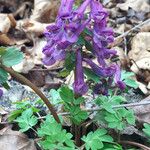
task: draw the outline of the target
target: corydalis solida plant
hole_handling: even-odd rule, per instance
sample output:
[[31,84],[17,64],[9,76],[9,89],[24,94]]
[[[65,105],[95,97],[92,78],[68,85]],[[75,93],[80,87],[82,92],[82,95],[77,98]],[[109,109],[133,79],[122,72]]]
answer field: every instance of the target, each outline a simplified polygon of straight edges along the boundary
[[[125,89],[125,85],[120,79],[120,67],[115,64],[107,64],[105,59],[108,59],[115,55],[117,51],[108,49],[107,47],[109,43],[113,42],[114,38],[112,29],[107,27],[106,19],[108,14],[99,1],[95,0],[85,0],[77,9],[73,8],[75,0],[61,0],[61,5],[59,9],[55,24],[51,25],[46,28],[45,34],[47,41],[47,43],[43,49],[43,52],[45,55],[43,62],[46,65],[53,65],[57,61],[64,60],[66,56],[66,52],[71,51],[75,51],[76,55],[75,80],[73,85],[75,93],[79,95],[82,95],[86,93],[88,89],[86,84],[84,81],[84,76],[82,64],[84,60],[99,77],[108,78],[109,82],[114,76],[114,81],[117,86],[121,89]],[[81,50],[82,50],[82,46],[76,43],[80,36],[85,29],[88,29],[91,34],[88,34],[87,38],[91,41],[92,47],[92,54],[96,57],[98,61],[98,65],[91,60],[86,58],[82,58]],[[90,11],[87,13],[88,7]],[[107,94],[107,90],[103,93]]]

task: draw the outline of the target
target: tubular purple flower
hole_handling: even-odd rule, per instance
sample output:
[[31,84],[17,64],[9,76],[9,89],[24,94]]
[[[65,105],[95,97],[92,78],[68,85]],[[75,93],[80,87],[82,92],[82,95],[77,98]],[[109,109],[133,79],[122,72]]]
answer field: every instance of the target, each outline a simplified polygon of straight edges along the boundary
[[94,20],[94,21],[99,22],[108,16],[108,14],[104,9],[102,5],[100,4],[101,3],[96,0],[92,0],[91,5],[91,15]]
[[80,49],[79,48],[76,52],[76,60],[75,75],[75,80],[73,86],[75,94],[79,95],[83,95],[84,94],[88,91],[88,87],[86,83],[84,81],[84,76],[82,64],[82,58]]
[[74,0],[61,0],[61,4],[58,12],[58,19],[59,17],[62,18],[66,18],[70,17],[71,12],[72,14],[73,3],[74,5]]
[[85,57],[84,61],[89,65],[96,75],[97,75],[101,77],[109,77],[113,75],[114,73],[114,69],[113,69],[110,67],[106,68],[100,67],[93,62],[89,59],[86,59]]
[[77,13],[77,17],[80,17],[78,18],[83,17],[85,11],[87,7],[91,2],[93,0],[85,0],[81,5],[75,12],[76,15]]
[[122,81],[121,80],[121,71],[119,66],[117,65],[114,66],[115,70],[114,81],[117,86],[122,90],[124,90],[126,86],[124,82]]
[[59,50],[55,48],[51,49],[54,51],[50,54],[52,55],[45,55],[45,57],[43,59],[43,63],[48,66],[53,65],[56,61],[60,60],[60,61],[65,59],[66,53],[64,50]]

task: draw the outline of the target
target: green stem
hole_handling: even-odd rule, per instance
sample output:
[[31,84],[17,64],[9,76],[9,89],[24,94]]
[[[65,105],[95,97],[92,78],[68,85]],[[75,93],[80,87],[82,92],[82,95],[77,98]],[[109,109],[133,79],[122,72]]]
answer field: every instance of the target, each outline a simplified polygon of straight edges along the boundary
[[60,123],[60,120],[58,116],[51,103],[50,102],[43,93],[39,90],[37,86],[36,86],[26,78],[20,74],[16,72],[11,68],[9,68],[3,65],[0,65],[0,67],[10,74],[10,75],[14,77],[19,81],[28,86],[32,89],[33,89],[33,90],[43,101],[46,105],[56,121],[59,123]]

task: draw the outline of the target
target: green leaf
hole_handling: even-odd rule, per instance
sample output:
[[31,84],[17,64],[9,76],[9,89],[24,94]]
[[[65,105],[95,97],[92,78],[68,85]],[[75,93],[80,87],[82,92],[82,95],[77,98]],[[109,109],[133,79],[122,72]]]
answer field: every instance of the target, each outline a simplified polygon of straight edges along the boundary
[[93,49],[92,45],[89,41],[85,40],[85,46],[88,51],[92,51]]
[[63,101],[67,103],[68,102],[73,102],[74,100],[74,96],[73,91],[66,86],[62,86],[64,87],[61,87],[60,92],[60,96]]
[[6,71],[1,68],[0,69],[0,84],[2,84],[6,82],[8,78],[8,75]]
[[7,82],[5,82],[1,85],[6,89],[9,90],[10,88],[10,87]]
[[86,150],[92,149],[93,150],[98,150],[103,148],[106,141],[108,143],[113,141],[112,137],[108,135],[107,136],[107,131],[104,129],[98,129],[94,132],[92,132],[88,133],[88,134],[87,136],[83,136],[82,139],[85,143]]
[[135,118],[133,110],[128,110],[127,114],[126,115],[126,119],[129,124],[134,125],[135,123]]
[[16,119],[17,117],[21,115],[21,113],[25,110],[13,110],[15,111],[11,112],[8,118],[9,123],[10,122]]
[[113,96],[112,95],[111,100],[113,104],[114,105],[118,105],[122,103],[122,102],[126,102],[126,99],[124,97],[117,95],[118,96]]
[[19,123],[20,124],[18,124],[21,129],[20,131],[24,132],[28,130],[37,124],[38,120],[36,116],[33,115],[33,112],[31,108],[28,109],[22,112],[22,115],[15,120],[15,121]]
[[139,85],[137,84],[135,80],[131,79],[125,79],[124,82],[127,86],[137,89],[135,88],[138,88]]
[[89,80],[93,80],[96,84],[97,83],[100,81],[100,77],[97,76],[92,70],[88,68],[84,68],[84,72]]
[[66,69],[63,69],[63,70],[59,72],[58,77],[67,77],[70,73],[70,71]]
[[106,102],[100,106],[105,109],[107,111],[111,113],[115,113],[115,112],[112,107],[112,106],[109,102]]
[[79,106],[72,106],[70,110],[71,115],[70,116],[71,120],[76,124],[79,124],[83,121],[87,119],[88,115],[86,111],[81,110]]
[[51,97],[52,104],[56,105],[57,104],[62,103],[62,101],[60,95],[58,91],[54,89],[51,89],[49,93]]
[[76,99],[72,102],[76,105],[78,105],[83,103],[85,99],[83,98],[85,97],[80,97]]
[[10,47],[8,48],[7,48],[5,53],[1,56],[2,62],[2,64],[8,67],[10,67],[17,64],[21,62],[23,58],[23,53],[19,51],[19,49],[14,47]]
[[85,45],[85,42],[84,37],[83,37],[80,35],[76,44],[78,45],[82,45],[81,46]]
[[123,70],[121,73],[121,80],[127,79],[135,75],[133,72],[127,72]]
[[85,28],[83,32],[88,35],[92,36],[92,32],[87,28]]
[[75,65],[75,56],[74,52],[69,52],[69,54],[68,52],[65,60],[65,64],[64,65],[67,71],[70,72],[74,69]]
[[39,143],[42,147],[45,150],[53,149],[64,150],[75,150],[75,145],[73,141],[72,139],[71,141],[72,135],[71,133],[67,133],[66,130],[63,130],[61,125],[56,122],[52,117],[47,116],[45,121],[43,122],[38,130],[38,136],[41,137],[41,141]]
[[142,129],[145,134],[149,137],[150,137],[150,124],[146,123],[144,123],[144,128]]

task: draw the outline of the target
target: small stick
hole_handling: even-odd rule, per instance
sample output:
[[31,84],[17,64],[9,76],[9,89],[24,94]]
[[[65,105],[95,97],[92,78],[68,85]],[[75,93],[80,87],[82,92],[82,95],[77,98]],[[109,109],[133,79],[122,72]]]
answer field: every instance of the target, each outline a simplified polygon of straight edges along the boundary
[[148,147],[142,144],[136,142],[128,141],[120,141],[119,143],[123,144],[127,144],[135,146],[141,148],[143,150],[150,150],[150,147]]
[[150,21],[150,19],[145,20],[144,22],[142,22],[129,30],[125,32],[121,35],[115,38],[115,40],[119,40],[117,39],[122,38],[126,36],[132,31],[144,25],[145,24],[149,23]]

